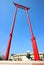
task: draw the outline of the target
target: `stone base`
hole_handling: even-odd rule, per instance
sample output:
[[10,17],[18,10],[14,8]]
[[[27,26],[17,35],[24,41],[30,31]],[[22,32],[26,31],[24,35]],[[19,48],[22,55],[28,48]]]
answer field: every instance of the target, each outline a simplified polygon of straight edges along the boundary
[[0,61],[0,65],[44,65],[44,61]]

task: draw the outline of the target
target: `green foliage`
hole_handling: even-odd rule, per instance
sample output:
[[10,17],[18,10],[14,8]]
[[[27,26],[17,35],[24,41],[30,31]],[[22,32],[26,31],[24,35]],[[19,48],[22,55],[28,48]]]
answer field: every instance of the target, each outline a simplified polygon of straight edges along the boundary
[[43,55],[43,60],[44,58],[44,53]]

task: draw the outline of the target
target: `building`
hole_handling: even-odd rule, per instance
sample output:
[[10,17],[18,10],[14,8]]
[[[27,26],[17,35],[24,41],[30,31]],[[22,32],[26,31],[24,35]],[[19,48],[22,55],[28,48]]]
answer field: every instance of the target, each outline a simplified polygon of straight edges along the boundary
[[[11,54],[10,59],[8,60],[15,61],[29,61],[34,60],[34,56],[33,52],[27,52],[29,53],[19,54]],[[44,60],[43,58],[44,58],[43,55],[44,57],[44,55],[41,51],[39,54],[40,55],[40,59],[43,60]]]

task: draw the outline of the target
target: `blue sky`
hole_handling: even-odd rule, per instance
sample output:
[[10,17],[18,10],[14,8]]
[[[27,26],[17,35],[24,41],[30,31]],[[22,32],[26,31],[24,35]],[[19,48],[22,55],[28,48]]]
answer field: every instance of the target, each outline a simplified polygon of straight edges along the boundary
[[[36,38],[38,48],[39,52],[43,52],[44,54],[44,0],[0,0],[0,52],[1,54],[5,54],[8,40],[9,36],[12,23],[12,22],[14,15],[15,9],[16,9],[14,5],[13,6],[13,2],[15,2],[19,4],[21,4],[30,8],[30,10],[28,11],[30,18],[33,30],[34,34]],[[15,54],[18,53],[24,53],[28,51],[31,51],[29,52],[33,51],[32,46],[31,40],[30,31],[28,24],[28,20],[27,19],[25,10],[19,9],[18,10],[15,23],[14,29],[13,36],[11,44],[10,54],[15,53]]]

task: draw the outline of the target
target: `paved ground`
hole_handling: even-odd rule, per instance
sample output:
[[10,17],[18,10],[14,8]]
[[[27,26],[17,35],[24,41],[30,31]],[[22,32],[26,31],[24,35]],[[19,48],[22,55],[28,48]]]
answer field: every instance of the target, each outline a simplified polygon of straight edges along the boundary
[[29,62],[25,61],[26,62],[22,61],[0,61],[0,65],[44,65],[44,61],[27,61]]

